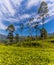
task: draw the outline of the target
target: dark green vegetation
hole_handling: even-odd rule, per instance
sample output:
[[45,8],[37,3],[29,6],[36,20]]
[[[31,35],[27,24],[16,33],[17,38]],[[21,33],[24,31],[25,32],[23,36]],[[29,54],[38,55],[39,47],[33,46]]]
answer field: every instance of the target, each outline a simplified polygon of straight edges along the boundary
[[13,33],[15,30],[14,24],[13,26],[12,24],[8,26],[6,30],[7,31],[9,31],[7,38],[8,40],[9,38],[10,45],[13,41]]

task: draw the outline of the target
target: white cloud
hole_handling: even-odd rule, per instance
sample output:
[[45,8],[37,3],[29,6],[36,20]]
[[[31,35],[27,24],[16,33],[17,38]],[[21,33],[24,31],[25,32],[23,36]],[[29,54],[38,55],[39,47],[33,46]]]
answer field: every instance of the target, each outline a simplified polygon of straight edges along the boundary
[[20,19],[25,19],[31,17],[31,15],[27,14],[22,14],[24,15],[20,16]]
[[27,4],[27,8],[29,8],[29,9],[34,6],[39,5],[37,4],[43,2],[41,1],[46,1],[48,5],[50,16],[54,15],[54,0],[28,0]]
[[11,0],[15,7],[16,7],[20,6],[23,0],[14,0],[16,1],[12,0]]
[[28,0],[27,4],[27,8],[30,8],[37,5],[38,4],[40,0]]
[[[42,1],[39,0],[28,0],[27,7],[28,8],[30,8],[37,5],[39,2],[40,1],[40,2],[45,1],[47,2],[49,11],[49,13],[48,11],[49,15],[51,18],[45,21],[45,23],[49,22],[52,18],[53,15],[54,17],[54,1],[52,0],[41,0]],[[37,19],[36,18],[31,22],[30,23],[30,24],[37,21]],[[36,17],[38,16],[34,16]],[[40,24],[42,24],[41,22]],[[28,22],[29,24],[29,21]]]
[[7,27],[3,24],[1,18],[0,20],[0,29],[5,30]]
[[[17,18],[11,18],[11,16],[14,16],[16,12],[16,10],[14,8],[14,6],[17,7],[20,7],[21,3],[23,0],[15,0],[14,2],[14,0],[0,0],[0,29],[4,29],[2,30],[6,29],[6,27],[3,23],[3,19],[5,21],[13,22],[18,21],[20,20]],[[11,1],[12,1],[12,3],[11,5]],[[13,4],[15,5],[13,6],[12,4]],[[6,18],[7,17],[9,18]]]
[[[3,12],[4,14],[8,16],[9,15],[9,16],[14,16],[17,10],[15,8],[19,8],[21,4],[21,3],[23,0],[16,0],[14,1],[14,0],[0,0],[0,11]],[[12,5],[12,4],[14,4]],[[14,7],[16,7],[14,8]],[[12,3],[11,3],[12,2]]]
[[14,18],[8,17],[10,18],[2,17],[4,18],[1,17],[0,19],[5,21],[9,21],[10,23],[14,23],[14,22],[18,23],[23,20],[27,18],[30,18],[32,16],[28,14],[23,14],[25,15],[19,15],[18,17]]
[[1,23],[0,24],[0,29],[1,29],[5,30],[7,27]]
[[0,3],[1,7],[0,5],[0,10],[7,15],[8,14],[14,15],[15,13],[14,9],[13,9],[12,5],[11,5],[9,0],[1,0]]
[[[31,15],[27,13],[20,15],[18,17],[14,17],[17,11],[19,11],[20,9],[21,4],[23,2],[23,0],[0,0],[0,19],[2,19],[2,20],[0,20],[1,22],[0,22],[0,29],[5,29],[6,27],[5,25],[3,25],[2,20],[5,20],[10,22],[13,23],[13,22],[17,22],[18,23],[19,21],[22,21],[23,19],[30,18],[32,16],[32,12]],[[54,16],[54,0],[28,0],[26,4],[26,8],[30,9],[32,7],[37,5],[39,6],[38,4],[41,3],[41,1],[45,1],[48,2],[49,14],[50,16]],[[35,15],[35,18],[33,22],[36,22],[37,20],[36,18],[37,16],[34,14]],[[49,20],[51,20],[51,18],[50,19],[48,19],[46,23],[49,22]],[[11,18],[12,15],[14,18]],[[17,16],[19,13],[17,13]],[[20,11],[21,13],[22,11]],[[6,17],[8,17],[7,19]],[[18,9],[18,10],[15,10]],[[13,5],[15,5],[13,6]],[[14,8],[14,7],[16,7]],[[17,8],[15,9],[15,8]],[[12,4],[11,3],[12,3]],[[26,10],[25,10],[26,11]],[[35,12],[36,13],[36,12]],[[30,23],[31,23],[31,22]]]
[[49,13],[50,16],[54,15],[54,2],[50,3],[48,3]]
[[11,4],[10,5],[10,0],[5,0],[5,4],[9,12],[13,15],[15,14],[15,12]]
[[54,0],[46,0],[46,2],[48,2],[53,3],[54,1]]
[[[29,24],[33,27],[37,24],[34,23],[37,22],[37,19],[33,19],[35,20],[29,23],[29,22],[26,24],[30,23]],[[53,15],[52,17],[46,20],[45,20],[44,24],[48,23],[49,21],[53,19]],[[42,22],[39,22],[39,25],[42,25]]]

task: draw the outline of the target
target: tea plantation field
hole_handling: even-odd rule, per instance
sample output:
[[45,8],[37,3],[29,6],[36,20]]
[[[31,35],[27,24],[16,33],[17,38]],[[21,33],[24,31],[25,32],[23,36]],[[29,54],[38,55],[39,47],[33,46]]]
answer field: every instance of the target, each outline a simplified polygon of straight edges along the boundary
[[13,45],[11,46],[0,45],[0,65],[54,65],[54,45],[53,47],[54,44],[48,44],[49,46],[48,48],[46,44],[45,43],[46,47],[18,47]]

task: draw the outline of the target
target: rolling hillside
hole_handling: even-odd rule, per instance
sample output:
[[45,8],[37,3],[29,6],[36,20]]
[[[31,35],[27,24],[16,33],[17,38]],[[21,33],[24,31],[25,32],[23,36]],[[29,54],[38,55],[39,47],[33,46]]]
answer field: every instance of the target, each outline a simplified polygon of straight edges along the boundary
[[[46,41],[38,41],[38,44],[37,41],[34,41],[33,40],[33,44],[35,42],[36,44],[36,46],[34,47],[30,47],[26,46],[28,47],[19,46],[16,44],[11,45],[13,46],[10,45],[6,46],[3,44],[0,45],[0,65],[54,65],[54,44],[50,42],[45,40]],[[23,43],[22,41],[22,44],[26,44],[27,42]],[[31,44],[29,41],[28,43]]]

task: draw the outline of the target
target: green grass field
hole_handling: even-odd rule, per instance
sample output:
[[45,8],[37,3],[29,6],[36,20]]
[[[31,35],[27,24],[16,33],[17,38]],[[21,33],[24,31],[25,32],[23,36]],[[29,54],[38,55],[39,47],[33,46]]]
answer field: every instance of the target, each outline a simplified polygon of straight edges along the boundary
[[14,45],[11,46],[7,45],[9,46],[1,45],[0,46],[0,65],[54,65],[54,44],[49,42],[43,42],[45,43],[40,43],[41,46],[37,47],[39,46],[33,47],[22,47],[24,46],[19,47]]

